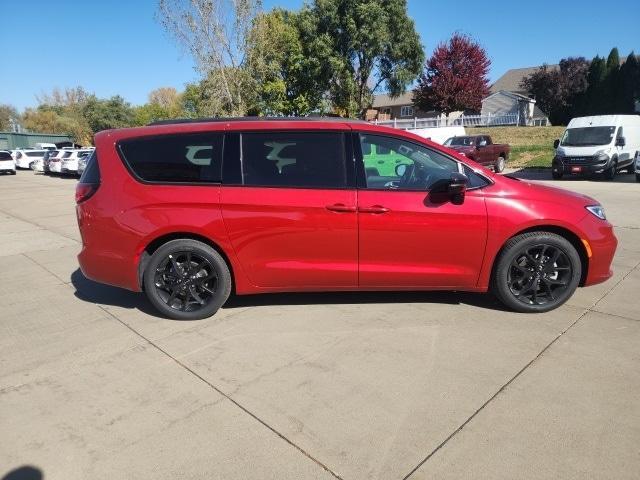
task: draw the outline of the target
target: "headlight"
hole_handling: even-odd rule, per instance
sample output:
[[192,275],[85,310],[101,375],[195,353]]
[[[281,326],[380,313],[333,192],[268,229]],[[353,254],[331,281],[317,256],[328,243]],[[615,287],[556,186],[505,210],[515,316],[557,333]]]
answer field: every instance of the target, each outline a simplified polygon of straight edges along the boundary
[[592,206],[586,206],[586,209],[591,213],[599,218],[606,221],[606,217],[604,209],[601,205],[594,205]]
[[600,162],[604,162],[609,160],[608,150],[602,150],[600,151],[599,151],[594,154],[594,158],[595,160]]

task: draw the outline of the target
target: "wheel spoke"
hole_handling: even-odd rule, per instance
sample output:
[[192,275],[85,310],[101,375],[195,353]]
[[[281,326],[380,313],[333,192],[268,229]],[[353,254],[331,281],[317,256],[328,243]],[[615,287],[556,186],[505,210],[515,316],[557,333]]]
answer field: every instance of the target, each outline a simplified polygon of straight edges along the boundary
[[199,295],[195,290],[195,288],[196,287],[192,286],[189,288],[189,292],[192,298],[193,297],[200,305],[204,305],[206,303]]
[[521,272],[527,274],[531,273],[529,272],[531,271],[524,266],[523,266],[518,263],[517,259],[514,259],[511,266],[517,269]]

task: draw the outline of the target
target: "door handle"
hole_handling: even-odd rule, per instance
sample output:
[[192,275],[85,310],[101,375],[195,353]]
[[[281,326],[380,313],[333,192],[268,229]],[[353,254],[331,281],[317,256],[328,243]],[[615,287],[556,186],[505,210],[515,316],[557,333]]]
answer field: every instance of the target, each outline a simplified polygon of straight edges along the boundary
[[327,210],[335,212],[347,213],[350,212],[356,212],[356,207],[354,206],[349,206],[342,204],[335,204],[331,205],[327,205],[326,208]]
[[359,207],[358,211],[362,213],[383,214],[389,212],[389,209],[385,207],[378,205],[373,205],[375,206],[367,207]]

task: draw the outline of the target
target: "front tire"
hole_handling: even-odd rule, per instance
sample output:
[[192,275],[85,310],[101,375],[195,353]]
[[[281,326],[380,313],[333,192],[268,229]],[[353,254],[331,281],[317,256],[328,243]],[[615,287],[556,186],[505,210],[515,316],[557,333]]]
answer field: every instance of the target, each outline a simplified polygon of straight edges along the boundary
[[504,247],[495,264],[492,281],[493,292],[503,304],[514,311],[526,313],[538,313],[550,311],[565,303],[574,293],[580,281],[582,270],[581,258],[574,246],[566,239],[556,234],[541,231],[522,234],[509,240]]
[[229,268],[220,254],[207,244],[192,239],[178,239],[166,243],[153,253],[144,272],[144,286],[147,297],[154,307],[164,315],[170,318],[180,320],[193,320],[211,317],[226,302],[231,292],[232,281]]
[[552,178],[555,180],[561,180],[563,177],[563,173],[561,172],[552,171]]
[[617,159],[616,159],[611,167],[603,172],[603,175],[605,180],[614,180],[615,177],[617,172]]
[[640,182],[640,174],[637,173],[635,174],[636,178],[636,182]]

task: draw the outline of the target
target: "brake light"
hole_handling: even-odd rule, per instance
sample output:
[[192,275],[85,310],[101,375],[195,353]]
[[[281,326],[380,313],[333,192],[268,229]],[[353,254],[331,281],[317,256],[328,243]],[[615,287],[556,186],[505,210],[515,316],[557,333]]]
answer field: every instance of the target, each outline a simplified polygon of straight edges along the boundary
[[99,187],[99,184],[89,183],[78,183],[76,187],[75,198],[77,205],[87,200],[96,193]]

